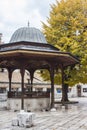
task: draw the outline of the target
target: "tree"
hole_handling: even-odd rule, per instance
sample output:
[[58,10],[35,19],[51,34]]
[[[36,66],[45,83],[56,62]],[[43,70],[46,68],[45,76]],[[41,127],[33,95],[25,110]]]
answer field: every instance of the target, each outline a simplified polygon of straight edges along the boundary
[[[83,83],[87,83],[87,0],[61,0],[60,2],[56,1],[56,4],[51,5],[51,9],[49,17],[47,20],[47,24],[43,23],[43,33],[44,33],[48,43],[49,43],[60,49],[61,51],[68,52],[72,53],[74,55],[80,59],[80,65],[72,66],[73,67],[68,67],[65,71],[65,83],[68,83],[69,85],[73,85],[80,82]],[[59,75],[56,75],[56,77],[55,81],[60,84],[60,83],[58,80]]]

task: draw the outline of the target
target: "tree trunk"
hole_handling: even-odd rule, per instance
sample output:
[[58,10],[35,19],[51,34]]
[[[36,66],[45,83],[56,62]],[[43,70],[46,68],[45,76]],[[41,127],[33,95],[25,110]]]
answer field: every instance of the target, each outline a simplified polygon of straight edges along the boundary
[[62,96],[62,100],[60,101],[65,102],[69,101],[68,98],[68,84],[64,84],[62,88],[62,94],[63,92]]

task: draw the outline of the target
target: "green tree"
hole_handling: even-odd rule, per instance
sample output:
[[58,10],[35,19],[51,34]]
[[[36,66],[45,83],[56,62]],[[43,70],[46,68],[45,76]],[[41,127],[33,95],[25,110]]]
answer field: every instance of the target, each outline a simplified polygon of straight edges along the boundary
[[[44,33],[48,43],[49,43],[60,49],[60,50],[65,52],[69,52],[76,56],[80,59],[80,65],[78,65],[74,67],[68,67],[65,71],[65,82],[69,84],[69,85],[73,85],[80,82],[83,83],[87,83],[87,0],[61,0],[60,2],[56,1],[56,3],[52,5],[51,4],[51,9],[50,14],[47,20],[47,24],[43,23],[43,33]],[[57,80],[61,78],[57,78],[60,77],[60,74],[55,76],[55,82],[59,84],[62,83]],[[44,71],[44,73],[43,77],[46,77],[47,73],[46,75]]]

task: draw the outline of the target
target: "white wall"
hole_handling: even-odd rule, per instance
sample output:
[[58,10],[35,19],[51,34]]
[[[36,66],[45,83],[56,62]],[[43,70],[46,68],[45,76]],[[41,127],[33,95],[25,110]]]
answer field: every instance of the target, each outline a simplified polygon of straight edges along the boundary
[[[75,97],[78,96],[77,93],[77,85],[76,85],[73,87],[72,88],[70,93],[71,97]],[[83,89],[86,88],[87,90],[87,84],[81,84],[81,96],[87,96],[87,92],[83,92]]]
[[77,97],[77,85],[76,85],[72,87],[70,92],[69,93],[69,97]]

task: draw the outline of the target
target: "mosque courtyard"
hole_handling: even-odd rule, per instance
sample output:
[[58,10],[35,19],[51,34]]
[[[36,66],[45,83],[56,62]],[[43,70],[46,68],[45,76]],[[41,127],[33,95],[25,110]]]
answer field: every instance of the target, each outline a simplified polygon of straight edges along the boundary
[[18,112],[20,111],[14,112],[11,110],[8,111],[8,110],[3,109],[3,106],[0,110],[0,130],[87,130],[87,97],[80,97],[78,98],[72,98],[69,100],[73,101],[77,101],[80,103],[73,104],[69,104],[65,110],[61,105],[57,104],[59,105],[56,106],[57,110],[56,112],[44,111],[38,111],[34,112],[35,114],[34,126],[30,127],[31,128],[26,128],[17,126],[13,126],[11,125],[12,121],[12,119],[16,117]]

